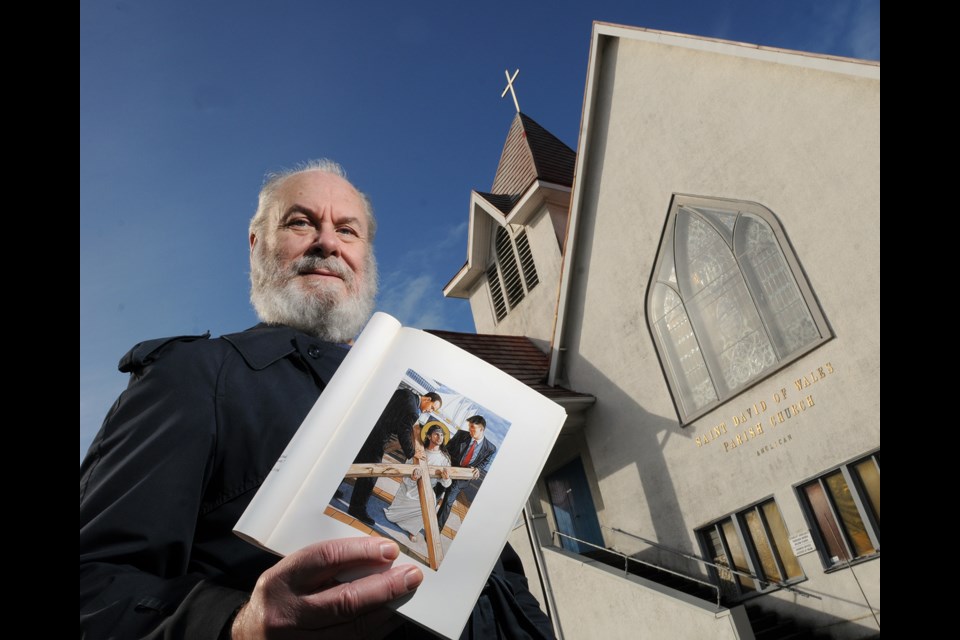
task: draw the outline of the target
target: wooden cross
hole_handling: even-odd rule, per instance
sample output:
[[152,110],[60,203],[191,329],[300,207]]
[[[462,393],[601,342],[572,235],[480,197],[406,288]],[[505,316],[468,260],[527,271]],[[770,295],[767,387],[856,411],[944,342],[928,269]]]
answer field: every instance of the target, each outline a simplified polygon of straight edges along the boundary
[[501,94],[501,98],[505,97],[508,91],[510,92],[517,112],[521,112],[519,106],[513,85],[513,83],[519,73],[519,69],[516,69],[512,77],[510,75],[506,69],[505,71],[505,75],[507,79],[507,85]]
[[436,513],[436,498],[430,482],[431,477],[442,478],[442,470],[447,469],[450,480],[470,480],[476,477],[476,469],[468,467],[452,467],[427,465],[426,460],[421,460],[416,464],[361,463],[351,464],[345,476],[346,478],[411,477],[415,468],[421,471],[417,483],[420,497],[421,513],[423,518],[429,565],[432,569],[437,570],[443,557],[439,528]]

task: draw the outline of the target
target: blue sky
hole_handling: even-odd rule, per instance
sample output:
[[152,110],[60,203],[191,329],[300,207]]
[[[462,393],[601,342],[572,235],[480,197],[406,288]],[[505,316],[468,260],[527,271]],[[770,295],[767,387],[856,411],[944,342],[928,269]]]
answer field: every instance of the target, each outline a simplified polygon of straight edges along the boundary
[[409,325],[463,331],[474,329],[466,301],[443,299],[441,288],[465,261],[469,191],[489,189],[515,107],[501,96],[505,69],[521,69],[516,86],[521,109],[572,147],[577,142],[592,20],[597,20],[792,49],[880,60],[880,1],[717,0],[550,2],[353,2],[224,0],[80,2],[80,450],[83,455],[107,410],[127,381],[116,369],[117,360],[132,344],[147,338],[211,331],[214,335],[241,330],[257,322],[248,304],[247,226],[264,173],[319,156],[341,161],[353,181],[371,196],[380,222],[376,246],[383,285],[378,306]]

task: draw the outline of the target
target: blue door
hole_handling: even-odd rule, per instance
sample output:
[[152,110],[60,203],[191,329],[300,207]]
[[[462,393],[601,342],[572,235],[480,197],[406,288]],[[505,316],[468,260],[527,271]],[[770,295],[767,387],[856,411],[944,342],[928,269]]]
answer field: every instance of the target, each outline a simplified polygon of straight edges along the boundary
[[[603,547],[603,541],[598,520],[581,459],[577,458],[547,477],[547,484],[553,509],[559,532],[568,536]],[[576,553],[586,553],[596,549],[591,546],[559,535],[563,548]]]

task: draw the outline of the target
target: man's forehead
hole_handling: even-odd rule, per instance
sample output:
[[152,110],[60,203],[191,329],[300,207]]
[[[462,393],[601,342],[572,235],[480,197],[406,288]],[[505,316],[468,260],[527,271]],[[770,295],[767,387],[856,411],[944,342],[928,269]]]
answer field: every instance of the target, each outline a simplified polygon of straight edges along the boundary
[[294,174],[288,177],[278,186],[277,195],[281,215],[293,207],[304,207],[312,210],[332,206],[336,212],[356,216],[363,220],[364,207],[360,194],[349,181],[330,173],[315,170]]

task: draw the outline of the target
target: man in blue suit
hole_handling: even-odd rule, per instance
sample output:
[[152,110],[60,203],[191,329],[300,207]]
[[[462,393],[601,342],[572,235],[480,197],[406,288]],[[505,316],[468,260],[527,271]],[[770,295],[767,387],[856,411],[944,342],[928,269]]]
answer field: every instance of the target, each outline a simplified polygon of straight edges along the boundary
[[[480,478],[480,471],[487,472],[496,452],[496,446],[485,437],[486,419],[480,415],[475,415],[467,418],[468,429],[458,431],[451,439],[447,447],[453,466],[474,468],[474,479]],[[442,530],[450,514],[451,508],[460,493],[470,481],[466,480],[454,480],[451,485],[446,491],[438,515],[438,526]]]

